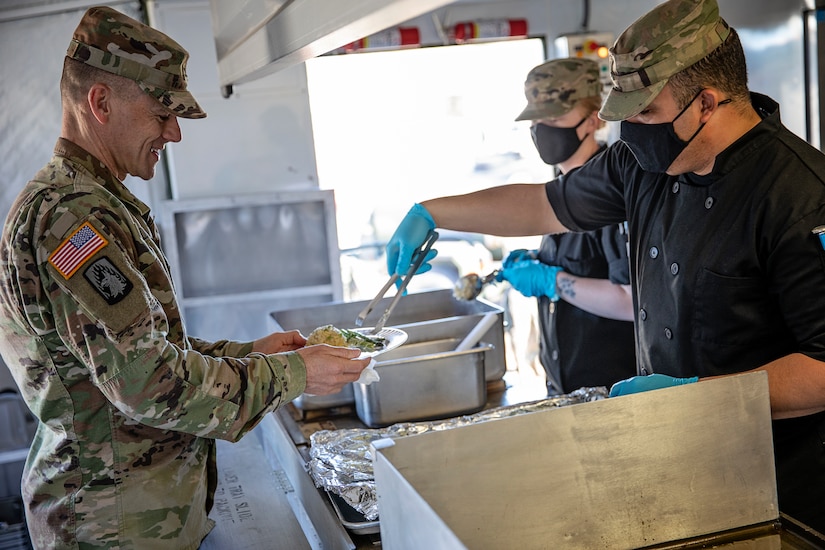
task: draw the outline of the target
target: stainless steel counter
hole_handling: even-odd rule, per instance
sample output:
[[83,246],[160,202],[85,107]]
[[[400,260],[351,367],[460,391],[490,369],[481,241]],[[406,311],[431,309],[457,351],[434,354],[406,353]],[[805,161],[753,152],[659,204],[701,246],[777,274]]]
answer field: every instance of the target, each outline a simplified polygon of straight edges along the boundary
[[[381,548],[381,539],[377,522],[372,530],[366,523],[355,523],[356,529],[347,529],[350,525],[340,517],[327,493],[317,488],[305,468],[309,458],[309,438],[313,432],[324,429],[363,428],[352,407],[346,406],[328,410],[301,411],[290,405],[269,416],[248,436],[238,444],[220,443],[218,458],[224,497],[238,494],[237,485],[244,486],[254,521],[241,521],[242,517],[227,513],[226,502],[221,502],[212,515],[219,523],[202,548],[242,547],[250,549],[297,548],[362,550]],[[782,515],[778,521],[735,532],[665,545],[655,548],[692,548],[723,547],[795,550],[825,547],[825,539]],[[526,388],[522,385],[499,381],[489,385],[487,408],[520,403],[540,398],[538,388]],[[235,482],[239,471],[246,477]],[[277,546],[282,541],[287,546]],[[233,545],[224,545],[231,540]]]
[[301,505],[295,501],[294,491],[279,464],[265,460],[261,438],[263,430],[259,426],[236,444],[225,441],[217,441],[218,485],[210,517],[217,524],[201,545],[200,550],[224,550],[232,548],[279,550],[299,550],[312,548],[301,524],[293,510]]

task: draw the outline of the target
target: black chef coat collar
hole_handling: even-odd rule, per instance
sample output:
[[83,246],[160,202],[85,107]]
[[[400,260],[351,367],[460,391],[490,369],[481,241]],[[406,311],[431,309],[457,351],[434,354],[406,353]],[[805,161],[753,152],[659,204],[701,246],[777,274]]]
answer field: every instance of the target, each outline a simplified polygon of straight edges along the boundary
[[742,162],[743,157],[749,155],[753,148],[759,147],[776,132],[781,124],[778,103],[767,96],[751,92],[752,105],[762,119],[760,123],[719,154],[716,158],[713,170],[707,175],[698,175],[694,173],[688,173],[679,176],[680,180],[690,185],[707,186],[722,178],[726,174],[732,170]]

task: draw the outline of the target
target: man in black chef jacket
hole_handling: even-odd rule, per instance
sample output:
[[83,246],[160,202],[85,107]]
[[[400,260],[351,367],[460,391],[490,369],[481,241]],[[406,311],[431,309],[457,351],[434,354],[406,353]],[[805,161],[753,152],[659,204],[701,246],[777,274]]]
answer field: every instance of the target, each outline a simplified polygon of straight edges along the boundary
[[720,17],[716,0],[671,0],[661,4],[627,28],[609,51],[613,85],[599,113],[604,120],[621,121],[621,139],[580,168],[546,184],[512,184],[459,196],[443,197],[414,204],[387,245],[388,271],[404,273],[413,252],[433,227],[514,236],[591,230],[628,219],[639,375],[613,385],[612,397],[753,370],[764,370],[768,373],[780,510],[825,533],[825,251],[816,230],[825,224],[825,156],[782,126],[777,103],[765,96],[749,92],[744,54],[736,32]]

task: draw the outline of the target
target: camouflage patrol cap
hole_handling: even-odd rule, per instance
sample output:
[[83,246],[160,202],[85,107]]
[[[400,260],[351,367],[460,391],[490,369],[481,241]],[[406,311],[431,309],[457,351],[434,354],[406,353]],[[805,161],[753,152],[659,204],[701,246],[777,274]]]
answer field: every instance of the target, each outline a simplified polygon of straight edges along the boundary
[[67,52],[68,57],[108,72],[134,80],[147,93],[156,99],[174,115],[186,118],[205,118],[206,114],[187,90],[186,65],[189,54],[183,47],[163,33],[108,7],[100,6],[89,8],[85,13],[75,31]]
[[566,58],[551,60],[535,67],[528,73],[524,86],[524,92],[528,104],[515,120],[534,120],[559,117],[571,111],[579,100],[591,97],[601,97],[602,85],[600,81],[598,63],[590,59],[582,58]]
[[599,114],[602,119],[609,121],[624,120],[638,114],[661,92],[671,76],[701,60],[723,43],[730,33],[730,28],[720,16],[716,0],[670,0],[659,5],[632,24],[620,35],[610,50],[610,67],[613,86],[603,104]]

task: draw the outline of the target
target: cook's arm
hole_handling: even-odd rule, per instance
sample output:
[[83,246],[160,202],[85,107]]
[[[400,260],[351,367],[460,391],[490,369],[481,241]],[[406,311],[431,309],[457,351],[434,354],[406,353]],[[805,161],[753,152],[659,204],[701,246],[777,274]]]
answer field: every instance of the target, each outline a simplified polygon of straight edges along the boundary
[[[773,419],[778,420],[805,416],[825,411],[825,362],[819,361],[801,353],[791,353],[754,370],[768,373],[770,403]],[[679,378],[658,374],[644,376],[639,376],[618,382],[611,388],[610,397],[623,395],[681,384],[713,379],[732,375],[684,378]]]
[[775,419],[798,417],[825,410],[825,318],[822,314],[825,300],[822,289],[825,284],[825,253],[819,240],[810,233],[810,228],[820,224],[825,217],[825,205],[819,205],[775,239],[776,244],[766,256],[767,260],[766,272],[771,275],[767,286],[776,298],[783,319],[793,336],[794,348],[786,348],[793,351],[758,368],[768,373],[772,414]]
[[[414,252],[425,242],[429,231],[439,228],[504,236],[524,236],[566,231],[555,215],[546,195],[544,184],[515,184],[491,188],[472,193],[438,198],[415,204],[396,229],[386,246],[387,268],[390,275],[404,275],[409,268]],[[416,273],[422,273],[430,269],[429,261],[437,254],[434,247]]]
[[429,212],[438,228],[503,236],[527,236],[566,232],[567,230],[558,220],[547,198],[545,184],[514,184],[490,188],[467,194],[443,197],[425,201],[420,204]]
[[772,415],[774,419],[792,418],[825,411],[825,363],[800,353],[794,353],[775,360],[756,370],[763,370],[768,373],[769,387]]
[[[759,371],[764,371],[768,374],[770,403],[773,419],[785,419],[799,417],[825,411],[825,362],[819,361],[801,353],[793,353],[782,357],[754,370]],[[722,376],[703,377],[701,380],[711,380]]]
[[634,312],[630,285],[622,285],[616,284],[607,279],[599,279],[576,276],[562,271],[557,274],[557,285],[559,296],[567,302],[587,312],[609,319],[628,321],[634,321]]

